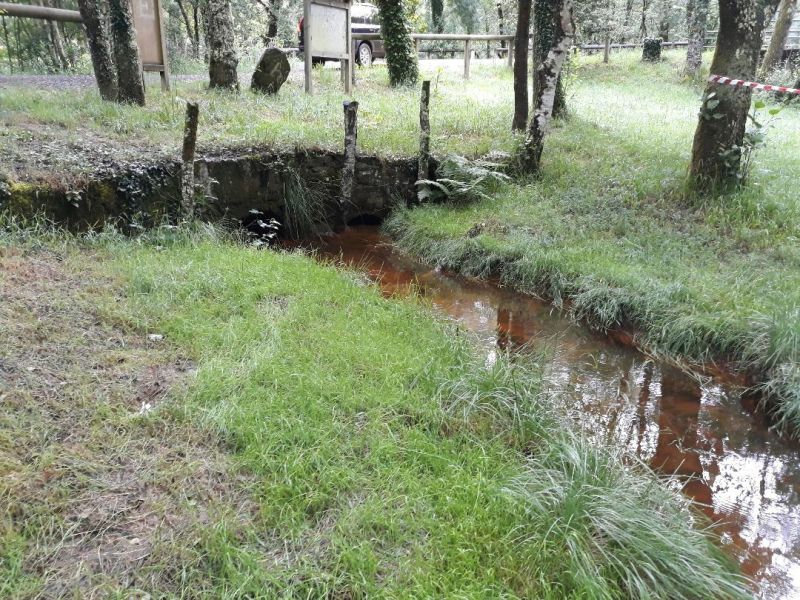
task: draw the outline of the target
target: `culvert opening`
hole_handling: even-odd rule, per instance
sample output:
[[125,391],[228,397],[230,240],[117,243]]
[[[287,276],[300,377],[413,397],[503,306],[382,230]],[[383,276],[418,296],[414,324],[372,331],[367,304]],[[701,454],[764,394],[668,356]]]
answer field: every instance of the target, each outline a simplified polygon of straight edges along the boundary
[[381,225],[383,221],[383,218],[373,214],[365,213],[352,218],[345,224],[348,226],[371,225],[374,226]]

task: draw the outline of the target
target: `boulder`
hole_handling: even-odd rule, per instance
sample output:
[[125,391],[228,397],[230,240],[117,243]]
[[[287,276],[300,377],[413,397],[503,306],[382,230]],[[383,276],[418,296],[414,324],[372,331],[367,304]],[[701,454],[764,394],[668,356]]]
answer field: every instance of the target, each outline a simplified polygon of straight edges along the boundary
[[263,53],[252,76],[251,89],[262,93],[273,94],[277,93],[288,77],[290,70],[290,64],[285,54],[281,50],[274,48],[268,48]]

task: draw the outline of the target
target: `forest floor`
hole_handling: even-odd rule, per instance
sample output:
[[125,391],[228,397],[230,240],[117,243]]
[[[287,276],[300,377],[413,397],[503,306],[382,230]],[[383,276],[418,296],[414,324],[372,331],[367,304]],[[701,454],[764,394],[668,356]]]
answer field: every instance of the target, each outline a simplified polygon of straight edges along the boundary
[[[680,54],[667,54],[668,59],[655,66],[643,64],[630,53],[605,65],[597,59],[584,60],[568,89],[569,118],[556,122],[545,148],[540,176],[534,181],[518,181],[469,206],[431,205],[395,213],[386,227],[401,248],[432,263],[475,275],[499,274],[504,284],[557,302],[578,318],[602,328],[629,327],[639,332],[638,340],[651,350],[693,361],[720,361],[725,369],[749,373],[778,410],[777,419],[800,432],[800,211],[796,183],[800,168],[800,112],[797,106],[786,107],[766,127],[766,145],[755,150],[746,187],[740,190],[701,198],[690,193],[686,177],[702,89],[680,78]],[[759,120],[769,122],[768,109],[778,106],[774,98],[762,94]]]
[[10,599],[72,597],[310,598],[423,597],[583,598],[587,597],[744,598],[743,581],[700,526],[705,522],[675,490],[620,454],[593,447],[559,416],[556,398],[542,396],[540,366],[530,357],[487,365],[474,340],[412,299],[387,299],[355,273],[343,272],[300,253],[261,251],[205,226],[193,231],[161,227],[133,240],[111,233],[75,237],[45,228],[21,229],[12,226],[0,231],[0,401],[3,407],[0,431],[0,596]]

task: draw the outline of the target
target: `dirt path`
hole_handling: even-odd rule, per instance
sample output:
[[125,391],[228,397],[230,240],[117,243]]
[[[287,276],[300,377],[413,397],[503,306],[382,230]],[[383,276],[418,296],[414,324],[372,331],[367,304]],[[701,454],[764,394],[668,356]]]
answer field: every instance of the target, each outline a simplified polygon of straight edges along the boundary
[[98,259],[87,256],[70,257],[42,251],[31,253],[0,245],[0,492],[2,515],[0,522],[0,596],[7,598],[107,597],[124,591],[124,597],[143,597],[141,593],[179,593],[189,585],[192,590],[210,589],[201,541],[204,531],[218,522],[248,523],[255,512],[247,491],[252,482],[235,469],[211,432],[197,430],[170,409],[170,399],[190,382],[194,368],[163,340],[154,340],[115,321],[102,303],[114,303],[114,283],[77,267]]

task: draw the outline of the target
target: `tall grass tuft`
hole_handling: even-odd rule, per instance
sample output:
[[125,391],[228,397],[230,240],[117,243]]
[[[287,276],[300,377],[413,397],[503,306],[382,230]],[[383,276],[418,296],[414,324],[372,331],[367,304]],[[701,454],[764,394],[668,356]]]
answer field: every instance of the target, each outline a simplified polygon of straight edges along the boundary
[[558,577],[565,597],[690,600],[698,598],[747,598],[746,581],[711,543],[708,532],[691,526],[697,520],[687,501],[671,491],[641,464],[625,465],[626,457],[599,449],[595,444],[575,435],[566,435],[542,445],[536,455],[529,460],[525,471],[508,486],[507,490],[527,516],[527,521],[519,530],[520,551],[535,553],[547,552],[559,557],[562,567]]

